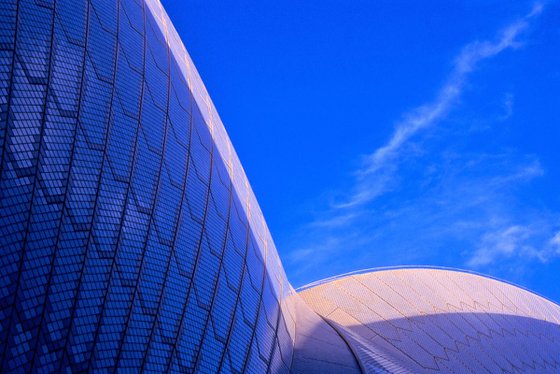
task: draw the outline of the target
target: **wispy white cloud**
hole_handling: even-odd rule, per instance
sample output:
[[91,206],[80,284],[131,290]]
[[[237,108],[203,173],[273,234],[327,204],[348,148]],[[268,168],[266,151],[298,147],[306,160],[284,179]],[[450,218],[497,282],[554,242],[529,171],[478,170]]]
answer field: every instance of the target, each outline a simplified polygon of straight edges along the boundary
[[356,182],[352,193],[340,203],[336,204],[334,208],[343,209],[351,208],[365,204],[373,200],[387,191],[393,179],[393,173],[397,168],[395,164],[407,142],[421,131],[429,128],[445,118],[464,90],[468,77],[482,61],[492,58],[506,50],[518,47],[522,44],[518,39],[519,35],[529,26],[530,19],[540,14],[543,8],[539,3],[524,17],[513,22],[499,32],[494,41],[477,41],[467,44],[455,59],[452,70],[444,84],[439,88],[434,100],[419,106],[404,115],[402,120],[396,124],[393,134],[387,142],[366,157],[363,167],[356,171]]
[[513,172],[509,174],[503,175],[498,175],[491,179],[490,183],[501,185],[506,185],[521,181],[528,181],[536,177],[544,176],[544,171],[540,163],[537,159],[533,159],[521,165]]
[[525,243],[530,236],[530,231],[527,227],[515,225],[500,231],[485,234],[482,240],[482,245],[476,250],[471,258],[467,261],[467,265],[474,267],[478,267],[491,264],[499,257],[510,257],[520,252],[524,252],[529,249]]
[[[521,45],[520,36],[529,25],[531,19],[542,11],[542,6],[536,6],[529,14],[511,23],[490,40],[473,42],[465,46],[454,60],[451,71],[446,81],[436,92],[435,99],[408,112],[395,124],[393,132],[387,142],[365,157],[362,167],[355,171],[355,178],[348,193],[327,209],[316,214],[316,219],[295,235],[287,246],[293,249],[286,260],[298,266],[293,278],[304,278],[307,271],[321,275],[321,267],[328,263],[329,275],[365,266],[401,263],[417,263],[423,259],[422,254],[454,249],[453,265],[463,261],[469,267],[481,267],[503,258],[515,257],[521,252],[524,256],[540,260],[548,257],[552,248],[560,249],[560,234],[548,242],[544,252],[535,251],[534,237],[542,238],[554,231],[552,226],[535,234],[529,218],[525,221],[512,212],[513,191],[545,173],[537,157],[498,149],[494,154],[481,152],[467,153],[449,151],[446,143],[444,152],[431,152],[427,142],[422,144],[431,155],[426,158],[415,148],[421,135],[438,123],[445,120],[458,101],[469,83],[470,74],[484,61]],[[401,196],[393,202],[387,192],[397,188],[409,190],[410,183],[399,183],[409,181],[412,176],[421,185],[419,194],[414,196]],[[504,105],[511,109],[513,97],[507,96]],[[345,256],[345,261],[336,261],[341,256]],[[345,263],[349,268],[337,267]]]
[[[546,238],[542,240],[542,230],[534,227],[535,226],[513,225],[496,231],[488,232],[483,236],[481,244],[472,255],[467,262],[468,266],[476,268],[484,267],[492,265],[497,262],[514,258],[536,260],[542,263],[546,263],[553,259],[560,256],[560,232],[555,234],[552,238]],[[538,247],[534,245],[537,243]]]
[[556,251],[560,254],[560,231],[558,231],[550,241],[550,243],[554,248],[555,246]]
[[501,116],[500,115],[499,120],[504,121],[510,119],[513,114],[514,101],[514,97],[512,93],[510,92],[505,95],[503,102],[503,112]]
[[[422,187],[410,186],[399,192],[398,199],[384,198],[359,211],[353,210],[356,215],[329,218],[328,211],[321,215],[319,220],[302,228],[289,245],[282,246],[294,248],[287,258],[294,269],[294,279],[305,278],[307,273],[322,274],[322,267],[331,275],[365,267],[405,264],[436,264],[480,269],[485,271],[499,259],[516,262],[516,266],[524,266],[552,254],[552,249],[560,251],[560,236],[548,243],[558,230],[559,215],[528,206],[517,198],[518,191],[531,187],[531,182],[545,174],[539,160],[533,156],[505,152],[501,154],[468,153],[431,155],[429,160],[440,166],[435,171],[419,170],[417,176],[421,181]],[[500,256],[498,250],[489,254],[484,249],[490,249],[506,229],[515,226],[524,227],[528,230],[515,230],[502,236],[515,242],[518,247],[511,256]]]

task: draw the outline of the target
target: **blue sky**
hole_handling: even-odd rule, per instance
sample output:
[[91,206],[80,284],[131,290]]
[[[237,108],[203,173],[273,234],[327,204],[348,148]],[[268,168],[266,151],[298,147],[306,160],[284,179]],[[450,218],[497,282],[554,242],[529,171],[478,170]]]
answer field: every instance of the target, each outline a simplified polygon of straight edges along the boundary
[[465,1],[322,0],[296,1],[198,0],[162,1],[197,66],[240,157],[264,213],[291,282],[297,287],[328,276],[371,267],[419,264],[463,268],[485,273],[525,286],[556,301],[560,301],[560,8],[559,2],[473,0]]

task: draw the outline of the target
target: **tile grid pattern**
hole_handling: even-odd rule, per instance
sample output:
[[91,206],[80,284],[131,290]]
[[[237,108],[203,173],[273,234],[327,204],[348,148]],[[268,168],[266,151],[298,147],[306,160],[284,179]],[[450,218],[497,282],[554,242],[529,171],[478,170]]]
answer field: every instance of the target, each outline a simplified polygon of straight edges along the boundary
[[[432,269],[396,270],[334,278],[295,293],[287,279],[258,204],[230,140],[187,51],[158,0],[2,0],[0,24],[0,372],[70,371],[227,372],[394,372],[560,371],[560,307],[533,294],[498,281],[467,274]],[[515,340],[518,346],[503,344]]]
[[457,373],[502,372],[508,373],[525,372],[560,372],[560,307],[552,302],[515,286],[477,275],[455,271],[431,269],[401,269],[380,271],[344,277],[318,285],[299,292],[305,302],[345,337],[368,372],[414,373],[443,372]]
[[285,300],[294,293],[285,276],[264,219],[231,143],[186,50],[158,0],[4,0],[0,14],[0,140],[1,148],[0,179],[0,337],[1,371],[34,371],[125,369],[160,371],[242,372],[287,371],[291,365],[295,325],[294,312]]

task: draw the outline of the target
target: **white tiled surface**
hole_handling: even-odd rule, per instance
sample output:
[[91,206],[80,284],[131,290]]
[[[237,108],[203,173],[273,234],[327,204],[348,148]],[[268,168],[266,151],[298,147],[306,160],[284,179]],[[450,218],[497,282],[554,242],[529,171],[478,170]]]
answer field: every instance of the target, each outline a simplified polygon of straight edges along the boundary
[[435,269],[397,269],[350,276],[328,282],[299,292],[306,303],[340,332],[349,343],[366,371],[378,372],[383,368],[391,372],[452,372],[456,373],[507,372],[560,372],[560,306],[518,287],[492,279],[468,273]]

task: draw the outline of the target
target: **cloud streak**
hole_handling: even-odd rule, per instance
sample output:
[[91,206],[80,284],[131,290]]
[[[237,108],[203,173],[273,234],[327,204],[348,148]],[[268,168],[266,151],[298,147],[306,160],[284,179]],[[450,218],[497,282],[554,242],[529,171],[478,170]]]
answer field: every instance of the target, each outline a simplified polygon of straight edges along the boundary
[[516,39],[529,25],[529,21],[542,12],[542,5],[536,5],[527,15],[504,28],[494,41],[475,41],[465,46],[454,61],[452,70],[447,80],[438,91],[433,101],[417,107],[403,116],[403,120],[396,124],[393,134],[385,144],[366,157],[363,167],[356,171],[356,182],[352,193],[341,203],[335,204],[335,209],[351,209],[368,203],[387,191],[390,187],[396,167],[395,163],[406,143],[421,131],[434,125],[445,117],[461,95],[464,89],[469,76],[481,62],[496,56],[506,50],[516,48],[522,44]]
[[[531,226],[513,225],[497,231],[489,232],[483,236],[481,246],[476,250],[468,261],[467,265],[474,268],[486,267],[494,264],[501,260],[514,258],[529,259],[535,259],[542,263],[546,263],[555,258],[560,256],[560,232],[555,233],[554,237],[543,240],[539,237],[543,235],[541,231]],[[540,241],[538,249],[532,244]]]
[[[516,199],[514,186],[522,186],[545,173],[537,157],[506,150],[490,153],[483,151],[455,153],[446,140],[441,153],[428,149],[429,157],[411,152],[418,143],[416,138],[445,119],[457,103],[469,83],[470,76],[482,62],[521,45],[521,35],[529,26],[532,19],[542,12],[542,6],[535,6],[531,12],[508,25],[489,40],[472,42],[464,46],[453,61],[449,75],[431,100],[402,115],[386,142],[365,157],[362,166],[355,172],[349,191],[325,210],[317,212],[316,219],[303,227],[285,247],[292,248],[287,261],[298,265],[293,279],[305,279],[308,272],[323,274],[327,276],[346,271],[351,268],[424,262],[431,256],[438,256],[439,262],[445,264],[461,262],[471,267],[484,267],[502,258],[507,259],[529,258],[536,259],[553,258],[556,250],[560,254],[560,233],[555,237],[556,227],[551,226],[536,235],[530,219],[540,215],[519,215],[517,210],[527,212],[526,207]],[[403,189],[396,199],[384,195],[398,187]],[[402,186],[397,182],[404,178],[419,182]],[[535,250],[537,241],[546,246],[541,252]],[[507,96],[506,108],[511,111],[511,97]]]

